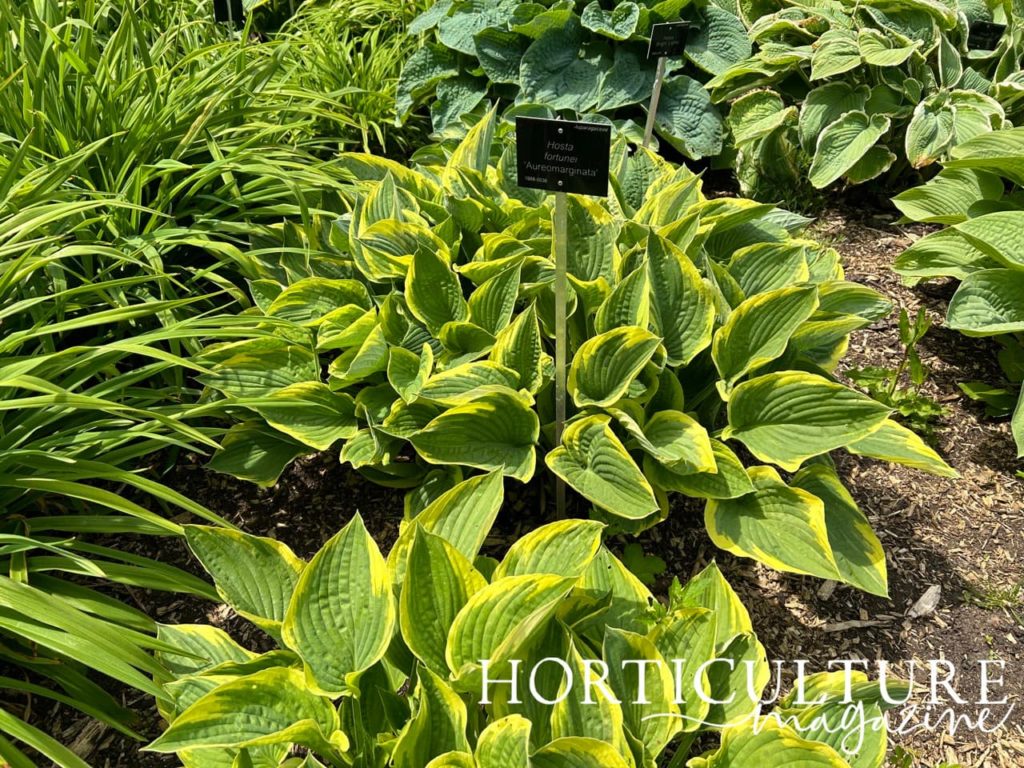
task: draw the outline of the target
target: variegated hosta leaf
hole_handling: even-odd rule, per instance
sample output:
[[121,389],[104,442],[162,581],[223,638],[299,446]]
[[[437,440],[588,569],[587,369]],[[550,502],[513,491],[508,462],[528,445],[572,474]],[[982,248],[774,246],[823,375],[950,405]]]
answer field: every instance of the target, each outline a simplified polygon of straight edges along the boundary
[[810,91],[801,105],[799,119],[799,134],[801,145],[807,153],[813,155],[818,138],[824,129],[848,112],[864,110],[871,91],[865,86],[855,86],[842,81],[836,81],[820,86]]
[[489,359],[517,373],[519,377],[514,388],[525,389],[534,394],[539,391],[543,383],[543,360],[544,356],[540,329],[535,305],[531,304],[526,310],[522,312],[505,328],[499,333],[489,355]]
[[960,474],[948,464],[936,451],[926,444],[921,437],[892,419],[887,419],[881,428],[864,438],[848,445],[846,449],[851,453],[876,459],[901,464],[942,477],[955,478]]
[[1024,331],[1024,270],[998,269],[986,269],[966,276],[950,302],[947,314],[947,326],[970,336],[987,336]]
[[492,581],[507,576],[544,573],[570,577],[581,577],[601,546],[601,533],[605,526],[598,521],[586,520],[565,520],[541,526],[517,540],[510,548],[494,572]]
[[919,168],[934,162],[944,154],[955,140],[954,120],[955,116],[954,108],[941,99],[936,97],[918,104],[906,131],[905,148],[907,158],[913,167]]
[[481,733],[478,739],[475,751],[475,757],[478,768],[529,768],[530,764],[529,758],[531,721],[519,715],[509,715],[490,723]]
[[382,658],[394,634],[396,622],[396,608],[385,561],[358,513],[341,531],[325,544],[303,571],[293,594],[284,620],[283,637],[285,644],[303,658],[310,684],[328,694],[339,695],[354,688],[359,676]]
[[350,395],[331,391],[327,385],[312,381],[293,384],[259,398],[241,400],[240,402],[258,413],[275,429],[316,450],[327,450],[338,441],[353,438],[358,431],[358,423],[355,412],[355,403]]
[[265,486],[272,486],[287,466],[297,457],[312,452],[308,447],[258,421],[250,421],[234,425],[221,440],[221,447],[214,455],[208,465],[210,469],[221,472]]
[[[691,609],[707,609],[714,617],[714,647],[727,644],[735,635],[754,632],[749,613],[732,587],[725,579],[716,564],[712,563],[695,576],[683,587],[670,593],[670,610]],[[665,654],[665,648],[659,645]]]
[[531,758],[531,768],[629,768],[629,764],[614,747],[597,739],[582,737],[564,737],[553,741],[534,752]]
[[433,351],[429,344],[425,342],[419,354],[400,347],[392,347],[389,352],[389,359],[387,369],[387,376],[390,384],[404,401],[410,402],[416,398],[432,373],[434,361]]
[[660,344],[659,338],[645,329],[632,326],[616,328],[589,339],[580,346],[573,359],[568,376],[568,389],[578,407],[595,406],[610,406],[624,396],[638,374],[651,359]]
[[417,671],[417,684],[413,694],[413,713],[395,742],[392,760],[396,768],[419,768],[428,764],[433,758],[452,751],[470,753],[466,732],[468,715],[465,702],[448,684],[444,679],[426,668],[420,667]]
[[714,471],[694,472],[676,472],[649,457],[644,462],[644,473],[653,484],[663,489],[679,492],[696,498],[714,498],[727,499],[742,496],[753,491],[753,487],[742,463],[732,450],[722,442],[711,438],[711,449],[715,464]]
[[462,288],[456,275],[452,270],[448,262],[434,251],[422,249],[414,254],[406,281],[406,296],[410,311],[425,326],[436,335],[446,322],[467,320],[469,316],[469,307],[463,296]]
[[687,365],[697,354],[710,345],[715,315],[713,299],[699,272],[686,254],[664,238],[650,234],[647,245],[647,260],[651,290],[651,311],[656,333],[660,336],[667,353],[668,365]]
[[807,459],[860,440],[880,428],[890,414],[890,409],[863,394],[814,374],[788,371],[763,375],[740,384],[733,392],[728,408],[729,424],[723,432],[723,438],[739,440],[760,459],[777,465],[788,471],[795,471]]
[[678,697],[673,694],[671,711],[667,710],[669,717],[647,720],[642,728],[652,729],[652,736],[657,735],[660,728],[671,728],[673,732],[691,733],[702,729],[710,710],[711,688],[706,666],[716,655],[716,615],[710,610],[702,608],[681,608],[675,607],[654,627],[649,636],[660,656],[670,662],[673,677],[686,681]]
[[667,471],[683,475],[718,472],[711,440],[706,430],[696,419],[682,412],[667,409],[658,411],[641,427],[624,412],[615,413],[617,418],[636,440],[640,447],[661,464]]
[[816,188],[823,189],[851,170],[886,133],[890,126],[890,119],[882,115],[869,115],[862,111],[853,111],[847,113],[826,127],[818,138],[808,178]]
[[825,744],[804,739],[791,728],[781,725],[773,717],[763,717],[758,730],[749,725],[739,725],[723,732],[721,745],[717,750],[704,757],[695,758],[688,763],[693,768],[736,768],[740,766],[755,765],[765,768],[785,768],[796,765],[806,768],[849,768],[848,763],[831,747]]
[[581,418],[566,427],[562,443],[547,455],[546,462],[549,468],[582,496],[613,515],[635,520],[643,519],[659,509],[651,487],[641,471],[609,425],[610,417],[597,415]]

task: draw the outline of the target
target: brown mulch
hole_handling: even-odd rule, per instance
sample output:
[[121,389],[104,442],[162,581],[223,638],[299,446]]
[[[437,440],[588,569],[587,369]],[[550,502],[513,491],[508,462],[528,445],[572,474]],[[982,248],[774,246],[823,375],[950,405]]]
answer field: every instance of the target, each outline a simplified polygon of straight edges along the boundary
[[[668,572],[656,587],[663,592],[670,574],[685,579],[715,558],[750,610],[758,633],[772,660],[809,659],[808,669],[822,669],[830,659],[885,659],[893,662],[944,658],[956,663],[962,672],[955,685],[968,702],[978,697],[977,660],[1002,658],[1006,663],[1004,694],[1024,708],[1024,601],[1019,593],[1024,577],[1024,487],[1008,425],[985,419],[982,409],[961,395],[956,383],[968,380],[999,381],[993,350],[987,342],[969,339],[941,328],[945,305],[954,287],[940,282],[909,290],[889,268],[896,255],[925,230],[894,226],[891,217],[857,218],[829,211],[816,222],[814,235],[833,244],[844,256],[848,278],[871,285],[908,310],[924,305],[936,325],[921,345],[922,356],[932,372],[925,391],[949,409],[935,432],[938,450],[962,475],[951,481],[912,470],[837,453],[836,462],[850,492],[868,515],[887,552],[891,599],[885,600],[813,579],[782,574],[715,549],[704,532],[700,505],[680,498],[673,516],[640,538],[645,551],[667,560]],[[359,510],[385,552],[394,540],[402,513],[402,492],[375,487],[339,465],[335,457],[323,456],[296,462],[273,489],[261,489],[184,463],[163,479],[252,533],[279,537],[307,558]],[[1024,717],[1016,713],[1006,728],[995,734],[920,732],[893,740],[909,761],[893,765],[1024,766]],[[178,765],[173,758],[136,752],[138,746],[70,711],[36,700],[31,714],[34,722],[71,743],[97,768],[140,768]],[[150,614],[167,623],[210,622],[223,627],[250,648],[266,648],[266,638],[220,606],[178,596],[134,593]],[[896,364],[901,350],[894,317],[854,335],[843,368]],[[533,487],[500,517],[494,544],[511,539],[537,519],[539,500]],[[181,541],[147,539],[132,544],[137,551],[197,571]],[[148,736],[158,735],[161,726],[149,698],[127,690],[123,702],[140,715],[139,729]],[[927,616],[908,619],[908,611],[933,584],[942,588],[938,608]]]

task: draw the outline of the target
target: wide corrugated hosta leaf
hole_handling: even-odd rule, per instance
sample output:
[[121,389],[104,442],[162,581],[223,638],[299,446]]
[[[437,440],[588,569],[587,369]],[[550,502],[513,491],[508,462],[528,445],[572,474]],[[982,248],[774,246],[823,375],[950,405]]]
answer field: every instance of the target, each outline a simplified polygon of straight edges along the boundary
[[987,269],[967,275],[950,302],[947,313],[947,326],[970,336],[988,336],[1006,333],[1016,333],[1024,331],[1024,270],[998,269]]
[[447,322],[462,321],[469,319],[469,309],[458,278],[447,261],[432,250],[422,249],[415,253],[406,280],[406,297],[410,312],[435,336]]
[[685,56],[699,67],[713,75],[718,75],[749,57],[751,53],[751,43],[743,23],[736,15],[713,4],[709,4],[703,8],[703,17],[698,23],[691,27],[685,50]]
[[480,733],[474,754],[478,768],[531,768],[529,763],[531,721],[521,715],[513,714],[493,721]]
[[635,378],[650,360],[661,343],[659,338],[646,329],[633,326],[623,326],[593,337],[582,344],[575,354],[568,375],[568,389],[578,407],[611,405],[624,396]]
[[719,440],[710,440],[715,466],[714,471],[696,472],[683,471],[676,472],[658,462],[652,457],[647,457],[644,462],[644,473],[654,485],[663,489],[682,493],[688,496],[699,498],[737,498],[753,491],[753,487],[742,463],[731,449]]
[[831,747],[825,744],[804,739],[788,726],[781,725],[774,718],[766,717],[761,720],[759,730],[747,725],[738,725],[723,732],[721,744],[717,750],[707,755],[690,761],[691,768],[742,768],[755,765],[762,768],[849,768],[849,764]]
[[854,454],[900,464],[943,477],[955,478],[960,475],[936,451],[926,444],[920,436],[892,419],[887,419],[881,428],[864,438],[846,446],[846,450]]
[[971,244],[1005,267],[1019,271],[1024,271],[1024,210],[1006,210],[974,217],[955,225],[954,229],[967,239]]
[[431,764],[432,759],[450,752],[469,753],[470,749],[466,733],[468,714],[465,702],[450,686],[446,680],[426,668],[417,669],[417,683],[412,696],[413,715],[405,724],[394,745],[391,761],[396,768],[418,768]]
[[711,344],[715,315],[714,301],[711,292],[694,264],[684,252],[667,240],[652,233],[647,240],[647,262],[651,292],[651,313],[655,331],[662,339],[667,355],[667,364],[675,366],[688,364],[696,355]]
[[590,520],[566,520],[543,525],[520,538],[510,547],[504,558],[494,571],[492,580],[507,576],[543,573],[572,577],[581,576],[595,556],[601,544],[601,535],[605,525],[601,522]]
[[658,135],[677,150],[691,159],[717,155],[722,151],[724,124],[707,91],[698,81],[684,75],[679,75],[665,80],[660,97],[655,122]]
[[600,35],[619,41],[627,40],[636,32],[641,16],[640,8],[636,3],[627,1],[617,4],[611,12],[602,9],[599,0],[594,0],[583,9],[581,16],[581,22],[584,27]]
[[893,198],[893,202],[904,216],[914,221],[943,224],[957,224],[969,218],[972,207],[982,201],[996,201],[1002,198],[1004,193],[1004,183],[998,176],[989,172],[970,169],[946,168],[925,184],[906,190]]
[[550,29],[532,42],[522,57],[520,72],[521,96],[526,102],[544,104],[553,109],[570,109],[580,112],[588,111],[596,104],[601,81],[602,67],[598,57],[586,55],[581,47],[582,34],[577,20],[574,16],[565,26]]
[[734,390],[728,406],[729,423],[722,434],[725,439],[737,439],[761,460],[775,464],[788,471],[795,471],[807,459],[860,440],[881,427],[891,412],[889,408],[852,389],[814,374],[794,371],[786,371],[763,375],[742,383]]
[[564,737],[552,741],[533,753],[531,757],[531,768],[629,768],[629,764],[614,747],[597,739],[582,737]]
[[312,452],[310,448],[286,436],[262,422],[252,421],[233,425],[221,441],[221,447],[213,456],[207,466],[211,469],[267,487],[273,485],[287,466],[298,457]]
[[816,188],[823,189],[851,170],[889,129],[890,119],[882,115],[868,116],[864,111],[853,111],[847,113],[826,127],[818,138],[808,178]]
[[944,154],[955,140],[954,119],[954,109],[938,97],[917,104],[912,118],[907,127],[905,139],[905,149],[906,157],[913,167],[920,168],[935,162]]
[[353,438],[358,431],[355,401],[346,393],[334,392],[326,385],[320,382],[298,382],[259,398],[239,401],[261,415],[271,427],[315,450],[327,450],[338,441]]
[[856,36],[850,30],[832,29],[823,34],[818,40],[814,48],[811,61],[812,65],[811,79],[816,80],[830,78],[861,66],[862,59]]

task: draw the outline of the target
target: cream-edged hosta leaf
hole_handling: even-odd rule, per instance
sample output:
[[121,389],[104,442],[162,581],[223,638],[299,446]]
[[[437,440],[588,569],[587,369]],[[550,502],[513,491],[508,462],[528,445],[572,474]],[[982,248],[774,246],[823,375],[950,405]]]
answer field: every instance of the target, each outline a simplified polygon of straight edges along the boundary
[[746,297],[786,287],[790,285],[809,281],[811,276],[808,260],[808,251],[805,242],[795,241],[756,243],[733,252],[727,271],[736,280]]
[[678,717],[679,709],[675,703],[675,691],[670,662],[665,659],[651,640],[642,635],[610,627],[605,634],[603,644],[603,658],[608,667],[608,679],[611,688],[620,701],[625,724],[631,733],[642,742],[645,754],[655,761],[673,736],[680,731],[682,723]]
[[435,335],[447,322],[462,321],[469,319],[469,309],[458,278],[447,261],[434,251],[420,250],[414,255],[406,280],[406,298],[411,314]]
[[568,272],[580,281],[593,281],[602,277],[609,282],[613,282],[618,261],[617,240],[621,223],[604,208],[597,200],[581,196],[569,195],[566,208],[568,232],[567,264]]
[[488,279],[476,289],[470,297],[468,303],[470,320],[492,334],[496,334],[507,326],[512,316],[520,285],[521,266],[515,265]]
[[434,361],[433,351],[429,343],[424,342],[419,354],[403,348],[394,346],[390,348],[387,369],[387,376],[390,384],[405,402],[410,402],[415,399],[432,373]]
[[815,188],[823,189],[838,179],[855,166],[889,129],[890,119],[882,115],[869,115],[862,111],[853,111],[845,114],[825,128],[818,138],[811,167],[807,176]]
[[479,690],[482,679],[481,660],[488,660],[490,679],[509,678],[509,660],[515,658],[515,654],[552,616],[576,582],[575,578],[544,574],[530,574],[506,577],[493,582],[474,594],[455,618],[448,639],[446,659],[459,687],[466,690]]
[[693,732],[699,730],[706,719],[710,709],[708,698],[711,692],[706,666],[716,655],[716,616],[712,611],[702,608],[670,608],[669,613],[659,621],[647,637],[670,666],[673,678],[686,681],[676,697],[673,693],[673,704],[676,717],[668,718],[670,724],[676,722],[675,731]]
[[547,454],[546,463],[551,470],[585,498],[610,514],[629,519],[641,519],[657,511],[658,505],[651,487],[641,471],[609,425],[610,417],[594,415],[582,418],[568,425],[562,437],[562,444]]
[[160,624],[157,628],[157,639],[181,652],[158,651],[156,655],[161,664],[176,677],[184,677],[226,662],[245,662],[254,658],[255,654],[239,645],[223,630],[209,625],[189,624],[167,625]]
[[[307,686],[301,671],[282,667],[273,667],[220,685],[202,697],[184,711],[159,738],[146,748],[151,751],[168,753],[197,748],[257,746],[281,743],[297,743],[318,751],[327,746],[332,752],[337,748],[343,749],[348,745],[339,729],[339,718],[335,707],[328,698],[313,693]],[[329,741],[334,736],[334,745]]]
[[582,344],[575,354],[568,374],[568,389],[578,407],[611,405],[623,397],[633,381],[652,357],[661,341],[647,329],[631,326],[622,326],[593,337]]
[[242,479],[249,480],[263,487],[272,486],[287,466],[297,457],[311,452],[310,448],[286,436],[263,423],[252,421],[233,425],[221,441],[221,447],[213,456],[207,466],[211,469]]
[[846,446],[846,450],[854,454],[904,465],[942,477],[955,478],[960,474],[951,466],[917,434],[892,419],[888,419],[883,423],[882,427],[864,438]]
[[513,544],[493,574],[493,580],[506,576],[542,573],[571,577],[581,576],[595,556],[601,544],[601,534],[606,525],[597,521],[587,520],[564,520],[544,525],[523,536]]
[[862,61],[860,50],[855,35],[847,29],[831,29],[822,34],[815,45],[811,60],[811,80],[818,80],[833,77],[860,66]]
[[758,724],[760,728],[756,729],[750,724],[738,725],[723,732],[721,744],[716,751],[688,762],[691,768],[736,768],[755,765],[759,768],[849,768],[848,763],[831,747],[820,742],[813,742],[802,738],[791,728],[780,724],[773,717],[763,717]]
[[659,410],[640,428],[635,421],[622,414],[620,421],[637,441],[640,447],[668,470],[681,474],[716,472],[717,468],[711,440],[705,428],[695,419],[687,414],[673,410]]
[[446,677],[449,673],[445,657],[445,648],[451,624],[470,596],[484,587],[487,582],[464,556],[443,538],[427,532],[414,523],[414,531],[406,562],[405,576],[399,600],[400,631],[410,651],[433,671]]
[[606,612],[593,622],[599,633],[603,633],[607,626],[645,634],[651,622],[651,608],[655,600],[649,589],[618,559],[606,547],[602,546],[579,582],[579,590],[596,599],[611,599]]
[[510,325],[500,331],[489,354],[489,359],[517,373],[519,378],[514,388],[524,389],[534,394],[539,391],[543,383],[543,347],[537,315],[536,306],[532,303],[527,309],[520,313]]
[[313,326],[318,325],[323,318],[335,309],[348,305],[357,305],[365,310],[370,308],[370,298],[365,287],[356,280],[344,279],[330,279],[319,277],[310,277],[298,281],[287,287],[273,300],[267,311],[268,315],[279,317],[302,325]]
[[539,749],[531,757],[531,768],[629,768],[630,765],[614,747],[597,739],[582,737],[563,737],[552,741]]
[[408,552],[416,525],[446,540],[469,561],[473,562],[490,531],[503,502],[503,479],[500,472],[492,472],[472,477],[458,483],[432,501],[416,516],[413,524],[406,522],[402,523],[398,540],[392,548],[388,556],[388,566],[396,586],[401,585],[404,577]]
[[651,457],[646,458],[644,462],[644,472],[653,484],[663,489],[679,492],[691,497],[728,499],[742,496],[753,491],[753,487],[742,463],[732,450],[722,442],[711,438],[711,448],[716,467],[711,471],[701,472],[676,472],[664,466]]
[[186,538],[190,548],[213,579],[219,593],[226,603],[244,616],[277,638],[293,592],[305,563],[297,557],[287,545],[276,540],[219,527],[191,525],[185,527]]
[[261,415],[270,426],[311,448],[322,451],[327,450],[338,441],[353,438],[359,430],[355,412],[355,403],[350,395],[333,391],[326,385],[320,382],[298,382],[259,398],[241,402]]
[[419,398],[445,406],[454,406],[466,404],[476,399],[480,391],[493,387],[515,388],[519,380],[518,373],[497,363],[489,360],[465,363],[433,374],[419,392]]
[[710,345],[715,316],[714,302],[710,289],[704,282],[697,268],[684,252],[667,240],[653,233],[648,237],[647,260],[652,297],[651,308],[652,320],[665,346],[669,365],[687,365],[697,354]]
[[278,337],[261,337],[223,346],[201,356],[198,361],[207,365],[212,362],[212,372],[197,377],[203,384],[229,396],[242,397],[259,397],[294,383],[320,380],[320,372],[315,356],[308,347],[296,345]]
[[798,131],[801,145],[809,154],[813,154],[819,135],[829,125],[846,113],[864,109],[871,91],[866,85],[856,86],[844,81],[835,81],[819,86],[808,93],[800,107],[799,124]]
[[646,267],[641,265],[619,282],[598,309],[594,322],[597,333],[602,334],[619,327],[628,326],[647,328],[650,318],[650,286]]
[[466,730],[468,716],[465,702],[449,685],[444,679],[426,668],[420,667],[417,671],[417,683],[413,695],[413,714],[404,726],[395,743],[392,758],[394,768],[420,768],[427,765],[435,757],[452,751],[470,753]]
[[868,520],[831,467],[824,465],[813,465],[804,468],[792,478],[792,487],[808,491],[824,503],[825,519],[829,543],[842,580],[872,594],[888,597],[886,560],[884,551]]
[[998,269],[986,269],[967,275],[952,298],[947,311],[947,326],[970,336],[988,336],[1007,333],[1018,333],[1024,331],[1024,270]]
[[761,460],[775,464],[788,471],[795,471],[807,459],[863,439],[882,426],[891,412],[889,408],[854,390],[814,374],[792,371],[784,371],[756,377],[737,386],[730,399],[728,409],[729,424],[723,432],[724,439],[737,439]]
[[709,534],[716,545],[734,554],[755,559],[779,570],[834,579],[840,576],[831,550],[825,518],[825,507],[823,501],[807,491],[787,486],[774,469],[767,467],[752,467],[748,471],[755,488],[754,492],[738,499],[708,501],[705,511],[705,522]]
[[528,719],[520,715],[513,714],[491,722],[481,733],[477,741],[475,757],[478,768],[529,768],[530,735],[532,724]]
[[892,67],[901,65],[909,58],[920,45],[920,42],[908,45],[897,45],[893,37],[877,30],[869,28],[859,29],[857,41],[861,56],[866,64],[884,67]]
[[358,513],[343,529],[325,544],[303,571],[289,604],[283,628],[283,638],[286,645],[302,657],[310,683],[326,693],[341,694],[353,688],[359,675],[382,658],[393,636],[396,622],[396,608],[385,561]]
[[733,310],[725,324],[715,334],[712,349],[712,356],[727,393],[735,382],[745,374],[781,356],[795,330],[808,319],[818,306],[817,289],[811,285],[782,288],[750,297]]
[[764,647],[753,633],[743,633],[736,636],[715,652],[715,662],[707,667],[708,681],[712,699],[707,716],[707,722],[718,726],[737,725],[749,720],[757,711],[763,690],[771,675]]
[[913,116],[906,130],[904,145],[906,156],[914,168],[924,167],[938,160],[949,148],[955,140],[955,108],[948,104],[943,96],[936,96],[919,103],[914,110]]
[[539,437],[539,420],[529,397],[514,391],[491,388],[474,400],[446,411],[437,417],[418,433],[411,437],[411,441],[419,454],[429,463],[464,465],[486,470],[500,470],[504,474],[525,482],[532,477],[535,467],[535,446]]
[[735,635],[753,632],[753,626],[748,612],[739,597],[724,577],[715,563],[711,563],[695,576],[681,589],[670,594],[670,610],[702,608],[709,610],[715,618],[715,647],[727,644]]

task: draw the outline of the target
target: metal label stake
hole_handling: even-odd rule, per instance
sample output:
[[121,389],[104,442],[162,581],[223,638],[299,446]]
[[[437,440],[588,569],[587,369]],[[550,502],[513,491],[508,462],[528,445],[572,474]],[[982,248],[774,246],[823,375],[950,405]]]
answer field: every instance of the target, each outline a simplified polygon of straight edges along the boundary
[[[555,307],[555,417],[554,440],[555,445],[560,445],[566,419],[566,407],[567,307],[567,264],[568,242],[567,197],[565,192],[556,192],[553,220],[553,234],[555,258],[555,281],[554,285]],[[564,481],[558,477],[556,484],[556,512],[559,519],[564,519],[566,508],[566,491]]]
[[653,135],[662,87],[664,82],[667,65],[667,58],[684,54],[690,22],[678,21],[652,25],[652,33],[647,55],[648,59],[657,58],[656,74],[644,132],[643,147],[648,149]]

